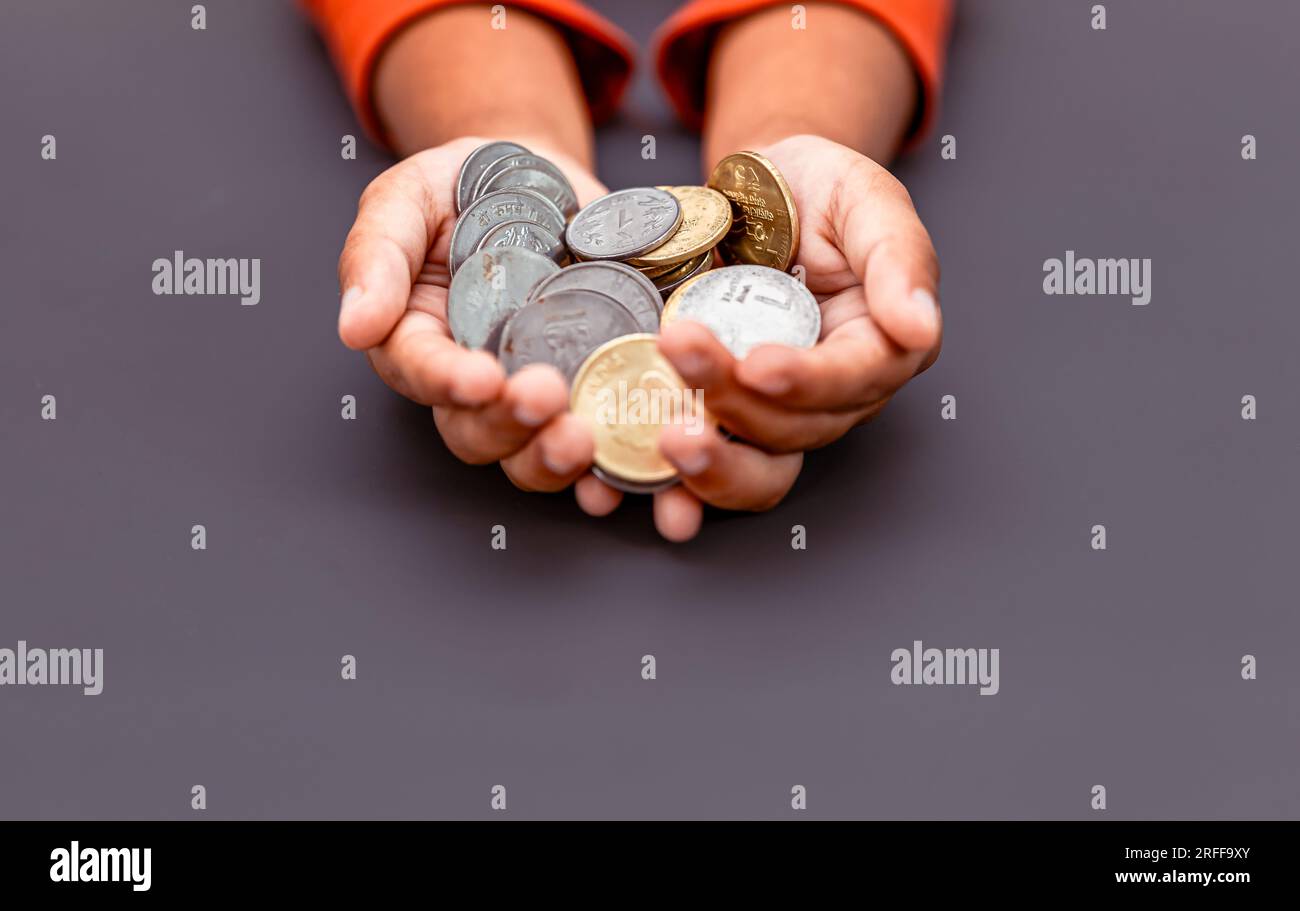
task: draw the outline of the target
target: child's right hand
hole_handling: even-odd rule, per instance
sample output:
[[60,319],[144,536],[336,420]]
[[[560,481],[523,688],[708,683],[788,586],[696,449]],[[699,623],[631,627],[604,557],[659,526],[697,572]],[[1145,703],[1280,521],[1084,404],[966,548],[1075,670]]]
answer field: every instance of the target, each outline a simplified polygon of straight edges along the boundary
[[[341,304],[338,333],[347,347],[365,351],[372,366],[387,385],[408,398],[432,408],[435,424],[451,452],[468,464],[499,462],[514,484],[525,490],[552,491],[564,489],[589,469],[594,447],[589,429],[568,410],[568,386],[558,371],[548,365],[531,365],[508,378],[491,353],[461,348],[453,339],[446,319],[449,241],[455,221],[454,188],[461,163],[484,139],[467,136],[411,156],[378,176],[363,193],[339,261]],[[594,177],[572,159],[529,138],[511,137],[552,161],[566,174],[583,205],[607,191]]]

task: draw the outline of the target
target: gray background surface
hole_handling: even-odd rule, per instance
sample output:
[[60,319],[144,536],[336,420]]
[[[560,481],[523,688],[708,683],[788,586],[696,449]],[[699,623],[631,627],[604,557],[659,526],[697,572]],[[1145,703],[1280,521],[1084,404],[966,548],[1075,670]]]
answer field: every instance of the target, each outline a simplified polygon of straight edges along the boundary
[[[1294,53],[1300,8],[1282,2],[1110,2],[1108,31],[1089,28],[1089,2],[989,0],[961,4],[941,122],[926,145],[899,164],[944,262],[945,354],[871,425],[813,456],[789,500],[768,515],[711,517],[697,542],[678,548],[658,541],[643,501],[599,522],[581,515],[570,497],[516,493],[496,468],[466,468],[444,451],[425,410],[398,398],[336,340],[335,261],[360,190],[389,160],[364,144],[358,161],[340,160],[339,136],[359,132],[317,37],[287,2],[208,2],[208,31],[190,30],[189,3],[20,0],[0,10],[4,127],[0,134],[0,256],[7,300],[0,313],[0,646],[105,648],[104,694],[59,687],[0,688],[0,817],[191,818],[190,786],[207,786],[210,818],[490,817],[489,788],[507,785],[510,817],[790,817],[790,787],[808,787],[808,817],[1091,818],[1090,787],[1107,786],[1110,818],[1295,818],[1300,812],[1296,551],[1298,181]],[[696,141],[671,123],[644,63],[622,119],[600,135],[600,172],[611,186],[700,180]],[[1044,297],[1042,261],[1065,252],[1153,259],[1153,302],[1143,309],[1117,297]],[[262,302],[151,295],[151,262],[179,248],[196,257],[262,257]],[[890,685],[890,653],[917,638],[928,646],[1000,648],[1002,691]],[[671,3],[595,3],[642,41]],[[340,421],[339,397],[358,396],[359,420]],[[939,160],[941,134],[958,136],[958,160]],[[341,655],[358,656],[359,680],[340,681]],[[489,549],[490,526],[508,526],[509,550]],[[1240,420],[1241,395],[1258,396],[1259,420]],[[659,160],[639,157],[644,132],[658,135]],[[1093,524],[1108,526],[1109,550],[1089,549]],[[58,161],[39,158],[42,134],[57,135]],[[1258,136],[1259,160],[1239,157],[1242,134]],[[39,419],[44,394],[58,395],[58,421]],[[1240,657],[1258,656],[1259,680],[1241,680]],[[192,524],[207,525],[208,550],[190,550]],[[640,657],[657,656],[658,680],[640,680]],[[958,420],[940,420],[942,395],[958,397]],[[808,527],[808,550],[790,549],[793,524]]]

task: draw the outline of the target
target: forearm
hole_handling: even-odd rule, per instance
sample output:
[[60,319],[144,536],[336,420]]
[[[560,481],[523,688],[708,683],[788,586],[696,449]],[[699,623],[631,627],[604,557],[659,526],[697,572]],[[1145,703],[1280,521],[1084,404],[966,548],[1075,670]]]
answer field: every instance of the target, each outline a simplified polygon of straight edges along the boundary
[[506,28],[493,28],[493,15],[488,5],[456,5],[435,12],[406,27],[382,53],[374,75],[374,102],[380,119],[395,150],[403,156],[467,135],[508,139],[567,154],[585,166],[590,167],[592,136],[587,106],[572,55],[559,29],[544,20],[519,9],[506,9]]
[[908,57],[892,35],[871,16],[849,7],[812,2],[806,5],[806,29],[793,29],[791,8],[783,5],[763,10],[724,26],[715,41],[709,68],[703,150],[706,170],[732,151],[762,146],[797,133],[811,133],[834,140],[881,162],[888,161],[896,152],[912,120],[918,99],[917,80]]

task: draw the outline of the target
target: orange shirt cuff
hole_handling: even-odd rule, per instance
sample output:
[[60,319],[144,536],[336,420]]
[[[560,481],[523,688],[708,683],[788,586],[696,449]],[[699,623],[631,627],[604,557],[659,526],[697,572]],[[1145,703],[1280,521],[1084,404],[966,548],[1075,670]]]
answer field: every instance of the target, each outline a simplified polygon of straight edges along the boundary
[[[720,26],[726,22],[767,7],[788,4],[783,0],[693,0],[672,16],[660,29],[656,37],[655,61],[659,79],[678,115],[686,124],[696,129],[702,126],[708,64],[713,41]],[[920,106],[909,137],[909,143],[920,137],[934,121],[937,111],[951,12],[951,0],[831,0],[858,9],[874,17],[891,32],[910,58],[921,85]]]
[[[300,0],[321,33],[339,72],[351,102],[368,134],[379,143],[386,144],[372,99],[372,77],[377,60],[389,41],[410,22],[438,8],[471,0]],[[573,53],[593,120],[600,121],[614,112],[627,86],[634,60],[631,42],[619,28],[575,0],[509,0],[505,6],[524,10],[551,20],[562,28]],[[484,15],[490,15],[488,4],[484,4]]]

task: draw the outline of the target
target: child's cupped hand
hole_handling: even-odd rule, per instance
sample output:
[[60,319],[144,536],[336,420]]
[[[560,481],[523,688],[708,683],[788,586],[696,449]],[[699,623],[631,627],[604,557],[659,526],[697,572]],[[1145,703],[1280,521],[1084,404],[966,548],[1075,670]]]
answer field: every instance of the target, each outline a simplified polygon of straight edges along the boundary
[[[532,365],[509,377],[490,353],[465,349],[454,341],[447,320],[448,257],[451,233],[455,223],[454,187],[462,161],[486,139],[465,137],[416,154],[391,167],[371,182],[364,192],[338,264],[341,298],[339,336],[348,347],[365,351],[372,366],[387,385],[408,398],[432,408],[435,423],[448,448],[465,463],[484,464],[499,461],[513,483],[525,490],[553,491],[564,489],[590,468],[593,444],[590,430],[568,411],[568,387],[560,373],[548,365]],[[530,139],[523,140],[563,170],[583,205],[607,192],[595,178],[573,160]]]
[[[666,428],[659,445],[680,472],[682,484],[656,497],[656,524],[666,537],[682,541],[699,531],[703,503],[734,510],[764,510],[777,504],[792,487],[802,466],[802,452],[828,444],[877,414],[906,382],[936,360],[941,344],[942,322],[937,303],[939,270],[936,252],[904,186],[882,166],[851,149],[820,137],[800,134],[759,149],[785,177],[799,212],[801,243],[796,261],[822,308],[821,339],[809,350],[767,344],[737,361],[704,326],[682,319],[665,327],[659,346],[691,387],[703,390],[705,406],[734,437],[729,440],[711,429],[691,436],[678,427]],[[616,499],[616,492],[587,491],[590,499]]]

